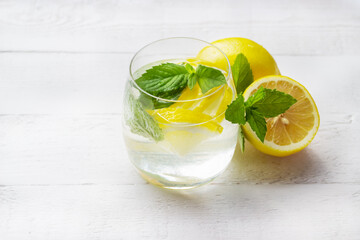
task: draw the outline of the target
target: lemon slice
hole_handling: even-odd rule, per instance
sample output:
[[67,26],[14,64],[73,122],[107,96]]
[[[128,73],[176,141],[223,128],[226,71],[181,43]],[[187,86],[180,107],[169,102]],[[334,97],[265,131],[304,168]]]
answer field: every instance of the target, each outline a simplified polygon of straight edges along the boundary
[[161,128],[165,128],[168,126],[165,124],[175,124],[181,127],[182,125],[187,127],[188,125],[183,124],[199,124],[195,127],[204,127],[212,131],[220,133],[222,132],[223,128],[220,124],[213,120],[211,116],[203,113],[196,110],[192,110],[179,108],[161,108],[163,109],[152,110],[148,110],[149,114],[155,118],[161,125]]
[[320,117],[314,100],[304,86],[292,79],[288,77],[277,75],[270,75],[262,78],[252,83],[246,90],[243,95],[246,100],[262,86],[265,88],[276,89],[291,95],[298,101],[284,113],[276,117],[266,119],[267,123],[267,131],[264,143],[261,142],[257,137],[255,133],[248,124],[244,125],[243,128],[245,135],[250,142],[259,150],[267,154],[275,156],[287,156],[303,149],[313,140],[318,130],[320,122]]
[[[228,106],[231,102],[233,98],[233,93],[230,87],[225,85],[210,90],[207,97],[203,99],[195,101],[181,102],[176,102],[167,109],[175,108],[193,110],[196,112],[200,112],[208,115],[215,119],[214,120],[219,123],[224,119],[224,113]],[[184,90],[179,99],[180,100],[184,100],[200,98],[202,95],[200,87],[196,85],[191,91],[188,87]]]
[[165,148],[180,155],[184,155],[188,153],[198,146],[202,142],[210,137],[215,135],[216,133],[207,130],[205,129],[190,127],[188,128],[170,128],[164,129],[164,137],[165,141],[160,142]]
[[148,111],[159,123],[164,132],[164,139],[161,143],[165,148],[180,155],[185,155],[195,148],[203,141],[210,137],[220,133],[223,131],[223,127],[209,115],[203,113],[197,110],[193,110],[178,108],[162,108],[164,109],[150,110]]

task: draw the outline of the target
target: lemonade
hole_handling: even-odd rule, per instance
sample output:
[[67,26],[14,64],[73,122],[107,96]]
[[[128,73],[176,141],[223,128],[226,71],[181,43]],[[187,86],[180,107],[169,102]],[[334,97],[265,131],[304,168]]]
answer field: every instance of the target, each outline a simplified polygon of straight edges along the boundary
[[[174,45],[167,50],[183,53],[188,51],[178,51],[178,44],[183,41],[187,42],[187,47],[195,42],[196,47],[192,53],[187,53],[183,58],[165,58],[155,57],[153,62],[144,61],[137,65],[137,57],[142,60],[141,54],[134,57],[131,76],[125,87],[123,133],[130,160],[143,177],[152,184],[167,188],[180,189],[196,187],[209,182],[221,173],[231,161],[237,141],[238,126],[225,120],[224,114],[227,107],[236,97],[229,68],[220,70],[209,69],[204,61],[194,58],[197,52],[209,44],[193,39],[169,39],[162,43],[157,43],[168,45],[167,41],[172,41]],[[179,80],[179,85],[182,89],[177,93],[173,83],[166,82],[167,78],[154,82],[152,86],[142,85],[141,79],[147,71],[153,71],[155,66],[166,67],[175,67],[175,71],[179,70]],[[213,77],[217,74],[218,80],[223,78],[224,84],[214,87],[209,85],[205,80],[198,79],[196,84],[183,86],[181,78],[184,67],[190,71],[203,70],[205,76]],[[161,55],[164,49],[155,48],[153,55]],[[167,87],[167,92],[159,94],[158,88]],[[216,71],[214,76],[211,71]],[[207,74],[209,70],[211,74]]]
[[173,126],[169,128],[164,140],[156,143],[134,134],[127,130],[124,135],[130,159],[145,179],[154,184],[169,188],[189,188],[203,184],[210,181],[223,171],[231,160],[235,147],[237,139],[237,126],[223,120],[223,125],[224,131],[220,134],[213,134],[206,130],[194,126],[182,127]]

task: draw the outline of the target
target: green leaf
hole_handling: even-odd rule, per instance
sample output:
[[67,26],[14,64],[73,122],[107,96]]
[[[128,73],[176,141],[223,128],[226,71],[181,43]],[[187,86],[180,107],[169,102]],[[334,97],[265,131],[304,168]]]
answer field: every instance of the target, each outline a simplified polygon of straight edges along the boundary
[[253,82],[253,76],[251,68],[249,63],[247,59],[244,54],[240,53],[241,54],[238,54],[231,68],[232,68],[233,79],[235,84],[237,93],[244,92],[247,87]]
[[192,74],[190,73],[195,73],[195,68],[194,70],[193,66],[188,63],[187,64],[186,62],[185,67],[188,72],[188,73]]
[[267,130],[266,121],[263,115],[255,110],[254,110],[250,108],[246,108],[246,120],[249,124],[253,131],[255,132],[257,136],[261,141],[262,142],[264,142],[265,137]]
[[[226,79],[222,72],[216,69],[200,65],[196,69],[188,63],[179,64],[169,63],[163,63],[147,70],[142,76],[135,80],[135,81],[140,88],[146,92],[159,98],[170,100],[177,100],[183,90],[187,85],[191,90],[196,85],[197,81],[203,93],[204,93],[213,88],[226,83]],[[161,108],[170,106],[173,103],[154,98],[152,100],[154,109]]]
[[172,63],[165,63],[160,65],[154,66],[146,71],[142,76],[135,81],[140,88],[148,93],[158,97],[162,94],[171,92],[176,93],[180,92],[186,87],[188,79],[188,72],[185,67],[185,66]]
[[[167,107],[171,106],[174,102],[169,101],[165,101],[155,98],[151,97],[146,94],[141,92],[139,97],[138,100],[142,105],[144,109],[158,109]],[[173,93],[169,92],[171,93],[167,93],[159,94],[159,97],[164,99],[171,100],[176,100],[180,97],[181,93],[182,92],[177,92]]]
[[256,103],[262,100],[265,96],[265,89],[261,86],[254,94],[249,97],[245,103],[246,106],[249,107],[253,106]]
[[[165,101],[158,99],[152,98],[153,104],[155,109],[158,109],[167,107],[171,106],[174,102]],[[160,97],[164,99],[171,100],[177,100],[180,96],[182,92],[180,91],[176,91],[178,92],[171,92],[160,94],[159,98]]]
[[207,67],[203,65],[198,65],[196,69],[196,74],[198,78],[197,80],[203,94],[204,94],[213,88],[227,83],[225,77],[221,71],[213,68]]
[[138,99],[138,102],[141,104],[144,109],[154,109],[154,105],[153,98],[149,96],[144,93],[140,93],[140,95]]
[[129,96],[126,103],[125,103],[128,108],[125,112],[125,119],[126,123],[130,128],[131,132],[138,134],[149,139],[155,140],[157,142],[163,140],[164,136],[162,130],[159,126],[156,120],[149,115],[144,109],[141,103],[137,100],[135,98],[131,93]]
[[245,151],[245,137],[241,126],[239,126],[238,134],[238,138],[240,146],[240,149],[242,153]]
[[198,80],[198,76],[194,73],[192,73],[188,76],[188,80],[187,84],[190,89],[191,90],[192,90]]
[[277,116],[283,113],[291,107],[297,100],[289,94],[286,94],[275,89],[269,89],[261,87],[254,95],[249,98],[247,102],[247,106],[250,106],[265,117],[268,118]]
[[237,99],[235,100],[230,104],[226,110],[225,115],[225,119],[233,123],[240,124],[245,124],[246,122],[245,114],[244,97],[241,95],[243,94],[239,94]]

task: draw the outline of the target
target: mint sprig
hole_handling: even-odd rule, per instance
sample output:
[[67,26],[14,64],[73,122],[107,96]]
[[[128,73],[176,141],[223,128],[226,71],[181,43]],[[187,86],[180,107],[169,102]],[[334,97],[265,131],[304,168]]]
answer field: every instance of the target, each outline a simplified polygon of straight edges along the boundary
[[[220,70],[202,65],[198,65],[195,70],[188,62],[184,65],[171,63],[163,63],[149,69],[137,79],[135,81],[140,88],[150,94],[160,98],[171,100],[175,100],[180,96],[183,89],[187,86],[192,90],[194,86],[198,83],[203,94],[215,87],[225,84],[226,80],[224,75]],[[171,105],[171,102],[166,102],[155,99],[153,101],[155,108],[167,107]]]
[[188,72],[184,66],[172,63],[165,63],[153,67],[149,69],[139,78],[135,81],[139,87],[148,93],[161,98],[164,94],[171,95],[175,95],[180,92],[186,87],[187,83]]
[[297,100],[290,95],[280,92],[274,89],[268,89],[261,87],[245,102],[244,97],[240,94],[237,99],[232,102],[228,107],[225,113],[225,119],[233,123],[241,125],[248,123],[257,136],[261,142],[264,142],[267,130],[266,122],[265,118],[274,117],[279,115],[283,113],[293,105]]
[[[275,89],[269,89],[261,87],[245,101],[243,96],[239,94],[238,98],[229,105],[225,113],[225,119],[233,123],[239,124],[240,126],[248,123],[262,143],[264,142],[267,130],[266,119],[267,118],[275,117],[287,111],[297,100],[289,94],[286,94]],[[238,93],[242,93],[253,81],[253,74],[249,63],[247,59],[243,54],[239,54],[236,58],[232,67],[233,77],[236,89]],[[242,130],[239,130],[239,139],[242,152],[244,149],[244,136]]]

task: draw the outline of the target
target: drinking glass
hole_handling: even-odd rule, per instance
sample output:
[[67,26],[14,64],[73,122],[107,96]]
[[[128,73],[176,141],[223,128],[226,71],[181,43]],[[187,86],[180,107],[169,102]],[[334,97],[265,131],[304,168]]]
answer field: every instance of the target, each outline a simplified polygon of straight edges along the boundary
[[[129,158],[142,177],[152,184],[166,188],[175,189],[184,189],[196,187],[209,182],[219,175],[231,161],[237,141],[238,125],[232,124],[224,119],[226,107],[236,98],[236,92],[233,83],[230,64],[225,54],[215,46],[207,42],[192,38],[169,38],[156,41],[145,46],[136,53],[130,62],[130,75],[126,83],[124,94],[123,134],[125,141]],[[213,89],[204,94],[196,87],[192,90],[186,88],[178,99],[170,99],[157,97],[145,91],[138,86],[135,80],[139,78],[145,71],[153,66],[168,62],[180,64],[186,62],[194,65],[199,64],[215,67],[205,59],[197,58],[198,53],[205,48],[210,48],[214,53],[219,55],[226,64],[225,69],[220,69],[226,78],[226,84]]]

